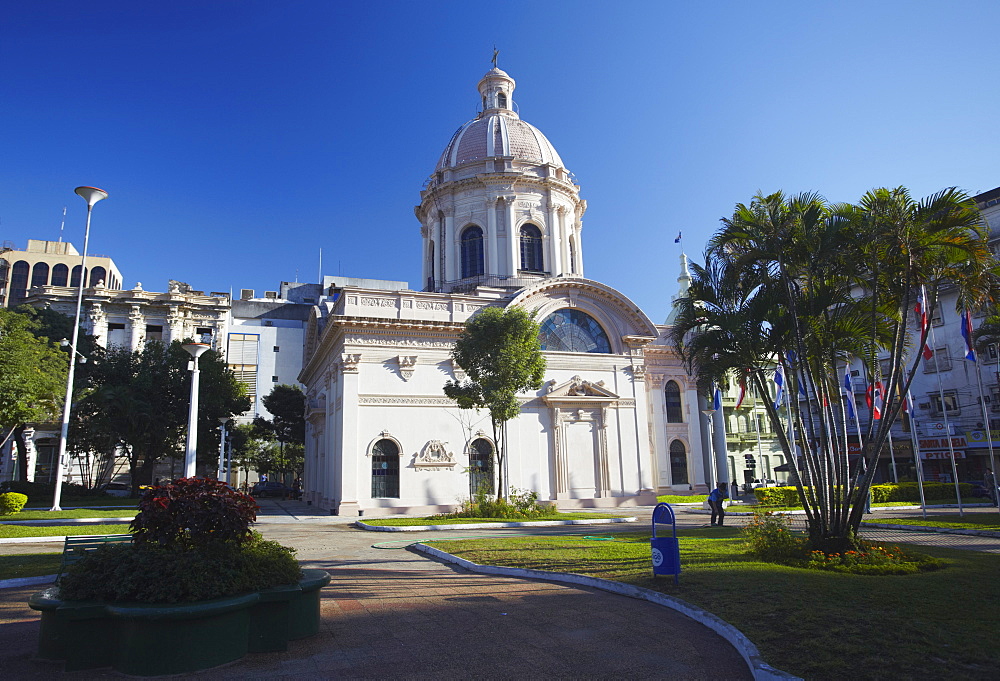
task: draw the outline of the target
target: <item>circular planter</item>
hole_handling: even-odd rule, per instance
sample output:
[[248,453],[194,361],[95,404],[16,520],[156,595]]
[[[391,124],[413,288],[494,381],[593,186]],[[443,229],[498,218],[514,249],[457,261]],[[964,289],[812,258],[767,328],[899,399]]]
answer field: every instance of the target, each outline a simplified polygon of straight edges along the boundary
[[288,641],[318,634],[320,621],[320,589],[330,582],[330,575],[322,570],[308,569],[297,584],[284,585],[254,593],[205,601],[173,604],[108,603],[60,600],[57,585],[36,594],[29,601],[30,607],[41,612],[38,658],[65,662],[66,671],[111,667],[126,674],[145,676],[186,673],[209,668],[240,659],[249,652],[285,651]]

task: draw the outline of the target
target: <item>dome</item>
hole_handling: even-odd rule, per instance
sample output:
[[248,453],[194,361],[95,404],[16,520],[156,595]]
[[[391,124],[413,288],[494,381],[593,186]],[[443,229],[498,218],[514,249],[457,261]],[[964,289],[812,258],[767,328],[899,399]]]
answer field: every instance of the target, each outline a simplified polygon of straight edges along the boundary
[[521,120],[515,111],[512,97],[516,82],[505,72],[495,66],[480,79],[477,87],[482,101],[482,113],[474,119],[464,124],[451,138],[435,169],[439,171],[454,168],[467,162],[500,157],[507,157],[519,161],[534,164],[551,164],[564,169],[563,162],[548,139],[535,127]]
[[485,114],[463,125],[452,137],[445,149],[436,167],[437,171],[453,168],[466,162],[496,157],[512,157],[516,160],[536,164],[550,164],[564,168],[562,160],[548,139],[536,127],[505,112]]

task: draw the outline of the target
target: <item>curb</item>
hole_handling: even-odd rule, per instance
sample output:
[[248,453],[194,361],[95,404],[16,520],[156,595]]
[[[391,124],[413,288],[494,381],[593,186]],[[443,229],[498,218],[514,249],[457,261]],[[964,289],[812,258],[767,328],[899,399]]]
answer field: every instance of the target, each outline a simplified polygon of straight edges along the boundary
[[127,524],[134,520],[134,517],[106,518],[79,518],[57,519],[19,520],[5,520],[3,524],[10,525],[30,526],[32,525],[47,526],[75,525],[84,525],[91,524],[95,525],[104,524]]
[[589,525],[638,522],[636,517],[620,517],[605,519],[583,519],[559,521],[529,521],[502,523],[479,523],[409,526],[381,526],[369,525],[360,520],[353,523],[354,526],[367,531],[388,532],[439,531],[482,529],[494,529],[532,527],[546,527],[576,525]]
[[57,576],[56,574],[33,577],[0,580],[0,589],[50,584],[54,583]]
[[421,543],[408,546],[413,550],[459,566],[475,573],[540,580],[589,587],[649,602],[672,609],[704,625],[729,642],[745,660],[756,681],[792,681],[800,678],[772,667],[763,661],[756,646],[739,630],[715,615],[682,600],[645,588],[583,575],[528,569],[480,565]]
[[64,542],[67,536],[40,536],[38,537],[0,538],[0,544],[27,543],[49,543]]
[[1000,538],[1000,532],[996,531],[932,527],[928,526],[908,525],[881,523],[871,523],[861,522],[862,527],[877,528],[883,528],[900,530],[918,532],[928,532],[944,534],[952,534],[987,537],[994,538]]

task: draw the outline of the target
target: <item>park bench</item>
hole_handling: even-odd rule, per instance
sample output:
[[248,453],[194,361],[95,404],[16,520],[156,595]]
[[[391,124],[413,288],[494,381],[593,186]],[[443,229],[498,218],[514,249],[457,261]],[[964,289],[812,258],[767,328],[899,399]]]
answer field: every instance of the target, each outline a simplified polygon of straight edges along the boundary
[[67,568],[82,559],[86,554],[108,544],[121,543],[127,543],[132,541],[132,534],[110,534],[108,535],[87,535],[67,536],[65,539],[60,568],[55,580],[57,583]]

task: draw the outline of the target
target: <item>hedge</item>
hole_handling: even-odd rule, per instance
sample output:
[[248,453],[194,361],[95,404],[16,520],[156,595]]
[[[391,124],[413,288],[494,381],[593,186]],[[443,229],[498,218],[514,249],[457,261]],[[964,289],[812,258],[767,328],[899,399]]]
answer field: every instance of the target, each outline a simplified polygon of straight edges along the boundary
[[[920,496],[917,482],[905,482],[896,484],[892,483],[873,485],[871,489],[873,503],[908,501],[919,503]],[[770,506],[796,506],[801,504],[795,487],[766,487],[753,490],[759,505]],[[929,500],[954,499],[954,483],[924,482],[924,499]],[[969,483],[959,483],[959,489],[963,499],[972,497],[973,485]]]

